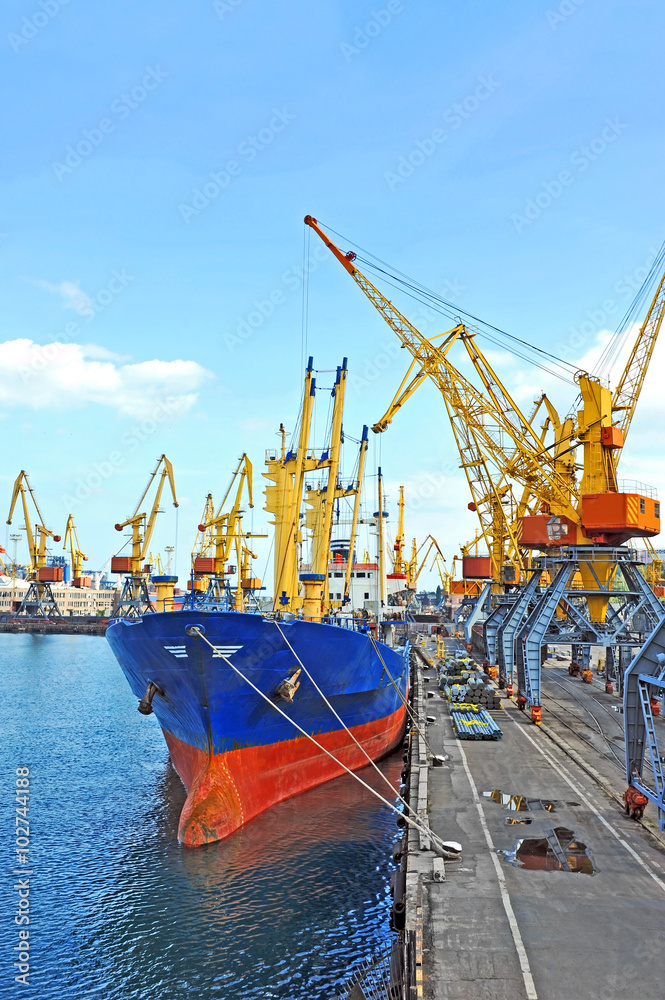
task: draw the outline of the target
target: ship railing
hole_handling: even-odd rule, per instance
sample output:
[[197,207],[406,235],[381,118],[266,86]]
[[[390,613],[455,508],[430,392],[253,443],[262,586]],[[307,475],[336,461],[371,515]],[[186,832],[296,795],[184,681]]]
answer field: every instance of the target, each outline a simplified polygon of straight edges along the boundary
[[302,617],[302,621],[318,622],[339,627],[358,632],[367,632],[371,623],[367,619],[345,617],[329,616],[323,616],[319,618]]

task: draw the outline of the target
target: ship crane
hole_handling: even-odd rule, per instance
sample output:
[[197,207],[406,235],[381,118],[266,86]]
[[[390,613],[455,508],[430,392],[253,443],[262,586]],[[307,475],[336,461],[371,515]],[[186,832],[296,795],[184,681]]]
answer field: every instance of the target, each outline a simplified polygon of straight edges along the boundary
[[[145,561],[148,554],[157,516],[160,512],[160,504],[165,484],[168,479],[174,507],[178,507],[172,463],[162,453],[131,516],[124,521],[115,525],[116,531],[122,531],[127,527],[131,528],[131,556],[114,555],[110,567],[113,573],[126,574],[119,603],[114,613],[115,617],[135,618],[154,610],[148,591]],[[153,577],[157,590],[157,610],[171,610],[174,587],[177,580],[176,576]],[[154,499],[149,513],[141,510],[153,485],[155,489]]]
[[[61,613],[51,589],[51,583],[61,583],[63,579],[63,567],[47,565],[48,554],[47,549],[48,539],[59,542],[62,538],[46,527],[39,506],[25,470],[21,470],[15,482],[7,520],[7,524],[11,524],[17,502],[20,498],[23,512],[30,559],[28,575],[29,587],[19,609],[18,614],[32,617],[60,617]],[[34,530],[31,522],[29,498],[32,503],[37,518]]]
[[81,550],[73,515],[74,514],[70,514],[67,522],[63,544],[63,549],[67,549],[68,542],[70,547],[70,552],[72,575],[72,585],[79,588],[86,587],[90,587],[92,582],[90,577],[83,576],[83,562],[88,560],[88,556]]

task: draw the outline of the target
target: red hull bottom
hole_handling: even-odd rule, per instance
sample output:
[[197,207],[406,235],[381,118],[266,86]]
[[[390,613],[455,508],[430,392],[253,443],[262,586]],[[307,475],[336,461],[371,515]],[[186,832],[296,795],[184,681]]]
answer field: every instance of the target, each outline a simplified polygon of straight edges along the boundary
[[[179,840],[187,846],[194,847],[222,839],[274,804],[340,776],[345,771],[305,737],[267,746],[255,746],[218,755],[209,754],[181,741],[168,732],[164,733],[172,761],[188,792],[181,814],[178,833]],[[373,760],[386,755],[400,743],[405,727],[405,708],[401,707],[391,716],[353,728],[353,735]],[[350,739],[345,730],[315,736],[316,740],[352,771],[367,765],[367,759]]]

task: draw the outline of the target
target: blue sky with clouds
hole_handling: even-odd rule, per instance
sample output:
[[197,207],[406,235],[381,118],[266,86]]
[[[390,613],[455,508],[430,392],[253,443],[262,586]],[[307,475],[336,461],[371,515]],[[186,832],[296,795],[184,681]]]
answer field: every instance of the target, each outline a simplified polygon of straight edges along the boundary
[[[178,529],[182,573],[206,492],[223,490],[237,456],[246,448],[260,472],[264,448],[276,446],[279,421],[293,427],[301,379],[303,216],[308,213],[487,321],[575,361],[592,361],[606,330],[614,330],[665,231],[662,209],[663,114],[662,5],[614,0],[450,4],[423,0],[380,0],[376,3],[243,0],[86,4],[78,0],[11,0],[0,13],[1,83],[6,97],[0,172],[0,407],[4,459],[0,480],[7,504],[17,471],[28,468],[49,524],[62,527],[73,501],[82,543],[96,568],[119,543],[112,524],[130,513],[159,452],[172,458],[182,501]],[[312,261],[306,344],[318,368],[331,369],[348,355],[350,372],[346,426],[353,437],[383,413],[407,366],[392,334],[337,263],[321,251]],[[392,502],[402,481],[407,485],[407,535],[434,532],[451,555],[475,530],[441,402],[433,388],[423,387],[369,454],[382,462]],[[661,484],[657,432],[659,354],[624,458],[626,475]],[[576,390],[497,351],[496,363],[524,402],[543,386],[567,409]],[[172,540],[176,524],[165,514],[158,544]],[[443,327],[421,314],[423,329],[431,335]],[[418,309],[409,299],[395,299],[405,312]],[[255,531],[265,520],[257,502]]]

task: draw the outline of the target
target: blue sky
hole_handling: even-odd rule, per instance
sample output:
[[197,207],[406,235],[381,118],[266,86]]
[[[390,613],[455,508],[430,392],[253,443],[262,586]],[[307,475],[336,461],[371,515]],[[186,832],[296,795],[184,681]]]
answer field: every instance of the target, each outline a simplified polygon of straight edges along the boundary
[[[181,502],[178,530],[181,574],[207,492],[222,492],[238,455],[247,449],[258,473],[281,419],[292,430],[301,380],[303,215],[310,214],[476,315],[571,360],[591,360],[630,302],[629,290],[665,236],[662,208],[663,116],[662,6],[653,2],[439,3],[415,0],[370,3],[237,0],[86,5],[79,0],[11,0],[0,16],[5,113],[0,170],[0,277],[3,308],[0,335],[0,406],[4,458],[1,481],[7,504],[17,471],[28,468],[48,522],[60,531],[71,506],[92,568],[100,567],[119,543],[112,524],[130,513],[157,455],[165,451],[174,463]],[[392,334],[338,264],[321,253],[309,280],[308,351],[323,370],[349,359],[346,429],[354,438],[383,413],[407,365]],[[400,482],[407,484],[407,536],[435,533],[450,556],[476,530],[441,402],[434,388],[422,387],[369,454],[382,462],[392,504]],[[658,389],[659,351],[624,459],[626,475],[661,485]],[[498,353],[496,364],[527,406],[530,393],[546,386],[566,409],[575,390]],[[176,522],[165,514],[156,545],[172,542]],[[442,327],[424,317],[423,330],[432,335]],[[258,499],[254,530],[265,521]]]

